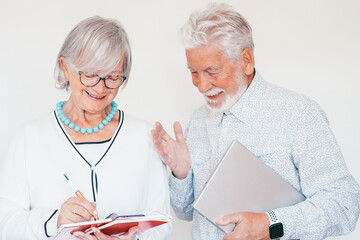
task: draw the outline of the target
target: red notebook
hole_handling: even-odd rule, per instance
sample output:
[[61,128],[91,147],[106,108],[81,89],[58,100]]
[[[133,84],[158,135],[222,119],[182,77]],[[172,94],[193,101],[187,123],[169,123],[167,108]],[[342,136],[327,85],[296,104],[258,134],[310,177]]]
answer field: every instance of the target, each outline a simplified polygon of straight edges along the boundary
[[72,235],[73,232],[78,231],[82,231],[89,234],[92,234],[91,227],[96,227],[105,234],[110,235],[120,235],[128,231],[131,227],[135,226],[139,226],[139,232],[143,232],[151,228],[170,222],[171,218],[159,215],[151,216],[140,215],[118,216],[115,214],[111,214],[108,218],[100,220],[75,223],[61,225],[56,235],[53,239],[55,240],[70,239],[75,239]]

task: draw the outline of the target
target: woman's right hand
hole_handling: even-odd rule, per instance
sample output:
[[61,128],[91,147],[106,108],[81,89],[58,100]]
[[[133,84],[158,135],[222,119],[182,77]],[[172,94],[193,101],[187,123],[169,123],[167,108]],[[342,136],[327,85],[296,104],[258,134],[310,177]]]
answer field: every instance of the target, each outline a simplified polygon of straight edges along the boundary
[[57,226],[58,228],[63,224],[74,223],[86,221],[90,221],[93,216],[97,216],[96,205],[95,203],[90,202],[83,198],[79,197],[72,197],[62,204],[61,208],[57,222]]

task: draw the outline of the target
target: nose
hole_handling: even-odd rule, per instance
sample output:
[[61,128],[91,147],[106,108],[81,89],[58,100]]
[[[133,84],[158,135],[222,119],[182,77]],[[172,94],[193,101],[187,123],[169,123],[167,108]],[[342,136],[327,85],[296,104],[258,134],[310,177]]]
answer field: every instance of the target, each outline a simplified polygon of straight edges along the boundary
[[211,89],[212,88],[212,84],[211,84],[206,76],[203,75],[205,74],[200,73],[197,78],[196,80],[196,84],[195,84],[198,89],[200,93],[204,93]]
[[101,93],[105,92],[107,88],[106,89],[105,82],[105,78],[100,78],[99,83],[92,87],[96,92]]

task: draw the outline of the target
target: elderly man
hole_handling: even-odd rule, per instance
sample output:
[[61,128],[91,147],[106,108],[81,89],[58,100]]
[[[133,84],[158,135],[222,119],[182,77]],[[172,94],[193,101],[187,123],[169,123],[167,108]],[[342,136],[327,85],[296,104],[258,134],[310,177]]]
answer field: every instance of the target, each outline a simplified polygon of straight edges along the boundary
[[[273,85],[265,81],[254,67],[252,31],[246,20],[226,4],[212,4],[203,11],[194,13],[182,29],[183,40],[185,44],[188,67],[191,73],[193,83],[206,100],[206,104],[194,112],[184,136],[180,124],[176,121],[174,128],[176,139],[172,139],[165,131],[160,123],[156,123],[156,129],[152,130],[153,140],[162,159],[171,169],[170,186],[171,204],[179,218],[193,221],[192,236],[195,240],[226,239],[265,239],[282,237],[281,232],[271,232],[269,227],[272,223],[269,214],[282,223],[284,239],[319,239],[348,233],[354,229],[359,215],[360,195],[359,185],[349,173],[339,148],[329,126],[328,120],[318,104],[306,97]],[[274,209],[268,213],[241,212],[226,216],[218,221],[218,225],[236,224],[234,231],[226,235],[192,209],[192,205],[199,195],[210,175],[234,139],[239,141],[306,197],[305,201],[293,206]]]

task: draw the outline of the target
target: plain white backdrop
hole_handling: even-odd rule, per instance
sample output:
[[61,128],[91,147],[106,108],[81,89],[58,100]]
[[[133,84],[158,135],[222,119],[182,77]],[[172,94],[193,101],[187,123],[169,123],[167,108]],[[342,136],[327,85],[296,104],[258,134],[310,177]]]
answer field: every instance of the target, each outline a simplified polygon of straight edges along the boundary
[[[178,119],[185,127],[192,112],[204,102],[197,90],[192,85],[190,75],[187,69],[184,51],[178,36],[178,31],[193,10],[203,8],[209,0],[185,0],[177,1],[155,0],[150,1],[142,0],[123,1],[119,0],[71,0],[53,1],[42,0],[28,1],[10,1],[0,0],[0,40],[1,116],[0,161],[4,158],[7,148],[15,130],[23,123],[52,111],[58,101],[67,99],[68,95],[65,91],[55,89],[53,73],[57,54],[67,34],[78,22],[87,17],[97,15],[119,19],[129,35],[133,53],[133,66],[128,85],[119,94],[116,100],[120,108],[131,114],[153,123],[157,120],[161,121],[167,130],[172,131],[172,123]],[[360,182],[360,164],[358,151],[360,147],[360,80],[359,76],[360,64],[360,0],[304,0],[300,1],[290,0],[257,1],[227,0],[238,11],[243,14],[252,26],[255,45],[255,57],[257,69],[266,80],[306,95],[317,101],[325,110],[351,173]],[[173,231],[170,240],[190,239],[190,223],[181,221],[173,215]],[[354,232],[346,236],[333,239],[360,239],[360,226]]]

